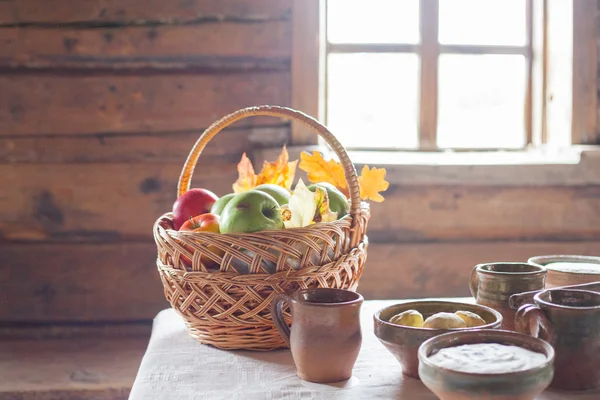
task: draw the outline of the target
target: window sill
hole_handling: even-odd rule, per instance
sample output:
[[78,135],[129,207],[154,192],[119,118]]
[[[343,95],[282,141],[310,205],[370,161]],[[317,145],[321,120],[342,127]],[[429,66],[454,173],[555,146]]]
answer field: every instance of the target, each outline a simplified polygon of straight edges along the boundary
[[[571,185],[589,185],[600,184],[600,146],[574,146],[560,150],[538,149],[515,151],[449,151],[435,152],[383,151],[349,151],[349,155],[359,172],[364,164],[371,167],[386,168],[387,172],[386,178],[391,184],[440,185],[526,186]],[[282,149],[262,149],[255,152],[255,160],[275,159]],[[301,151],[318,149],[324,151],[321,147],[315,146],[309,147],[293,146],[288,148],[290,159],[298,159]]]

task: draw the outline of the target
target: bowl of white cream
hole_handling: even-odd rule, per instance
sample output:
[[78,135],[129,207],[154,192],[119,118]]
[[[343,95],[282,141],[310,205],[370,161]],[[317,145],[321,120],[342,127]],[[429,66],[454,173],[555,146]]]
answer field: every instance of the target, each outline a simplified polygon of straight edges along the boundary
[[549,386],[554,374],[554,351],[551,345],[542,340],[510,331],[498,330],[473,330],[443,334],[429,339],[419,347],[419,378],[440,400],[473,399],[532,400]]
[[542,256],[536,256],[529,258],[528,263],[547,268],[547,274],[545,286],[546,289],[563,286],[582,284],[596,282],[600,281],[600,257],[577,255],[546,255]]

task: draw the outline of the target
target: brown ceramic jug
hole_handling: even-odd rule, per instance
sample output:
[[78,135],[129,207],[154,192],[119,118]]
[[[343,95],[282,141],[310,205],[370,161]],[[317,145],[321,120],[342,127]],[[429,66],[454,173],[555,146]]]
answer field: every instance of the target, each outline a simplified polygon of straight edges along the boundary
[[534,304],[526,304],[520,307],[515,318],[516,327],[518,332],[540,338],[550,343],[555,348],[555,359],[554,363],[555,373],[550,386],[559,390],[578,391],[596,389],[600,388],[600,293],[580,290],[560,289],[551,289],[540,292],[534,296]]
[[476,265],[472,271],[470,279],[470,290],[477,303],[494,309],[502,314],[503,318],[501,329],[514,331],[514,321],[515,311],[509,305],[509,300],[511,295],[518,293],[544,289],[546,275],[547,271],[544,267],[532,265],[528,263],[512,262],[496,262]]
[[[350,378],[362,343],[362,336],[360,324],[360,308],[363,302],[363,297],[355,292],[339,289],[317,288],[296,291],[289,296],[280,294],[275,297],[271,304],[271,313],[276,327],[290,348],[297,370],[297,374],[301,379],[312,382],[325,383],[342,381]],[[283,317],[283,303],[289,304],[291,310],[292,320],[291,332]]]

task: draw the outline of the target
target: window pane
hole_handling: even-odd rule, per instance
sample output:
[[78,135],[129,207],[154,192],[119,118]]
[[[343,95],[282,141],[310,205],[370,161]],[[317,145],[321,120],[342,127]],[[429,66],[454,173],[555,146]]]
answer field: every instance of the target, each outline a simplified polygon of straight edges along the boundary
[[328,61],[327,125],[346,147],[391,147],[416,148],[418,141],[417,133],[418,97],[418,56],[414,54],[329,54]]
[[526,61],[524,57],[519,55],[440,55],[439,66],[438,146],[444,148],[519,148],[525,145],[525,125]]
[[522,46],[526,44],[526,0],[439,0],[439,41],[443,44],[497,45],[513,45]]
[[419,43],[419,0],[327,0],[327,33],[329,42],[334,43]]

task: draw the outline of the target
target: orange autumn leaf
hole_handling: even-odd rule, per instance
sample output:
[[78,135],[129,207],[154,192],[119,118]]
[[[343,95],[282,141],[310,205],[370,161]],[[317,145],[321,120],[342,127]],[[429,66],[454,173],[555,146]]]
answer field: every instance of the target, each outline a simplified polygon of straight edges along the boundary
[[385,181],[386,170],[383,168],[374,168],[370,169],[366,164],[362,170],[361,175],[358,179],[360,188],[360,195],[361,199],[366,200],[370,199],[376,202],[384,202],[384,197],[379,192],[387,190],[389,186],[389,182]]
[[293,182],[298,161],[289,162],[289,156],[286,147],[284,146],[276,162],[264,162],[263,167],[256,180],[256,185],[267,184],[276,184],[290,190]]
[[239,177],[233,185],[233,189],[234,193],[238,193],[246,191],[251,189],[257,186],[257,177],[255,174],[252,164],[250,160],[246,155],[246,153],[243,153],[241,160],[237,166]]
[[303,171],[307,172],[309,180],[314,183],[325,182],[331,183],[347,195],[347,185],[342,165],[334,159],[327,161],[324,160],[320,152],[314,151],[312,155],[306,152],[301,152],[301,160],[299,166]]

